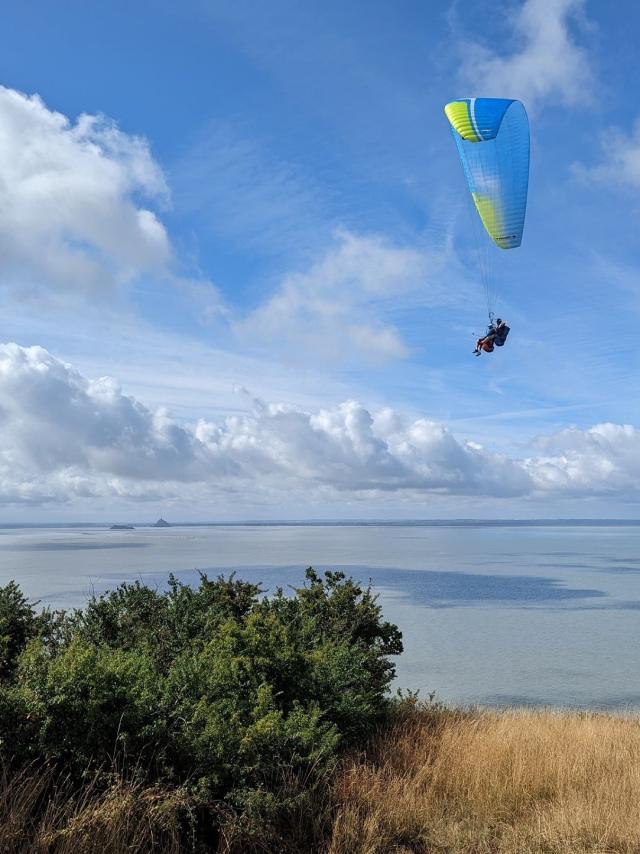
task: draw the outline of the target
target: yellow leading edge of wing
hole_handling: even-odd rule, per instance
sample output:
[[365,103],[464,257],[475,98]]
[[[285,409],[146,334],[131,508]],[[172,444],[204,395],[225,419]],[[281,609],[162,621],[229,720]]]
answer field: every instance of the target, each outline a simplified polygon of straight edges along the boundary
[[471,142],[480,142],[481,139],[476,132],[473,126],[468,102],[464,101],[454,101],[447,104],[444,109],[446,116],[454,130],[464,139]]

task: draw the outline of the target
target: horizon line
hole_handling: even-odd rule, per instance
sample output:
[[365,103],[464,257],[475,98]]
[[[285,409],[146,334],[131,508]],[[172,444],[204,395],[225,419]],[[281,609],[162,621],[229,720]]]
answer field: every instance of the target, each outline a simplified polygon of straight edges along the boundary
[[[360,526],[364,525],[395,526],[410,525],[439,526],[473,524],[482,525],[540,525],[549,524],[582,525],[610,524],[627,525],[640,525],[640,518],[602,517],[533,517],[525,518],[511,517],[489,518],[483,517],[419,518],[412,517],[400,518],[381,518],[363,517],[352,519],[322,518],[298,519],[277,518],[271,519],[246,519],[198,521],[186,520],[168,522],[168,527],[276,526]],[[141,528],[155,528],[157,523],[148,521],[138,521],[116,522],[112,520],[102,521],[47,521],[43,520],[34,522],[0,521],[0,528],[85,527],[108,527],[115,524],[126,524]]]

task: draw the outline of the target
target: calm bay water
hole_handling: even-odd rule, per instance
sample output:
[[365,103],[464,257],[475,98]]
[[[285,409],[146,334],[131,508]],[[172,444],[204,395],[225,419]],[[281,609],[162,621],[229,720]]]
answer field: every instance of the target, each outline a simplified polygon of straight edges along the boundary
[[90,527],[0,529],[0,585],[15,578],[27,595],[55,607],[80,606],[91,593],[111,589],[121,581],[137,579],[162,586],[169,571],[186,581],[197,581],[198,570],[214,574],[234,570],[246,580],[262,582],[266,589],[300,583],[305,566],[340,569],[373,584],[387,618],[397,623],[404,633],[405,653],[397,660],[398,686],[419,690],[423,696],[435,690],[438,699],[461,703],[557,705],[598,708],[640,708],[640,525],[541,525],[461,523],[453,525],[425,525],[411,523],[388,525],[244,525],[113,531]]

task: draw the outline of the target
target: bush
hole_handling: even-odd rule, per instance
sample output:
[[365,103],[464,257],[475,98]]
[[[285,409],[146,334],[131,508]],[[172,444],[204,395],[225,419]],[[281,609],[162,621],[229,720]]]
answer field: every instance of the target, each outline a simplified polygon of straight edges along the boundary
[[37,614],[34,606],[29,602],[15,582],[11,581],[4,587],[0,587],[0,680],[6,680],[12,677],[19,656],[31,638],[40,637],[53,643],[65,614],[55,614],[46,609]]
[[3,654],[0,687],[1,750],[7,760],[54,762],[77,782],[103,774],[106,786],[115,768],[135,776],[139,782],[183,789],[204,811],[211,807],[240,819],[245,827],[274,832],[332,769],[340,749],[366,738],[388,709],[387,691],[395,670],[388,657],[403,651],[399,629],[382,620],[380,608],[371,592],[336,571],[320,575],[309,568],[304,587],[266,597],[260,587],[230,577],[211,580],[202,574],[198,588],[186,587],[172,576],[164,593],[136,582],[89,601],[86,607],[71,614],[35,613],[14,583],[0,590],[0,634]]

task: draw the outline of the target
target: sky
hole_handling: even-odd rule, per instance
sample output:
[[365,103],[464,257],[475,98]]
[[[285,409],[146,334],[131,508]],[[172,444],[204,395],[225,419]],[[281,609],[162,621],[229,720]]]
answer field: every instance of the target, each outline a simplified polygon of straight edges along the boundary
[[[640,115],[632,87],[640,72],[640,9],[631,1],[555,0],[461,3],[456,0],[307,0],[244,0],[142,0],[138,3],[27,0],[4,9],[0,47],[0,522],[95,521],[290,519],[636,517],[640,515],[640,400],[638,396]],[[517,97],[527,108],[532,133],[529,199],[522,247],[490,254],[499,310],[513,330],[504,349],[476,360],[470,352],[486,324],[486,304],[475,247],[473,214],[443,105],[456,97]]]

